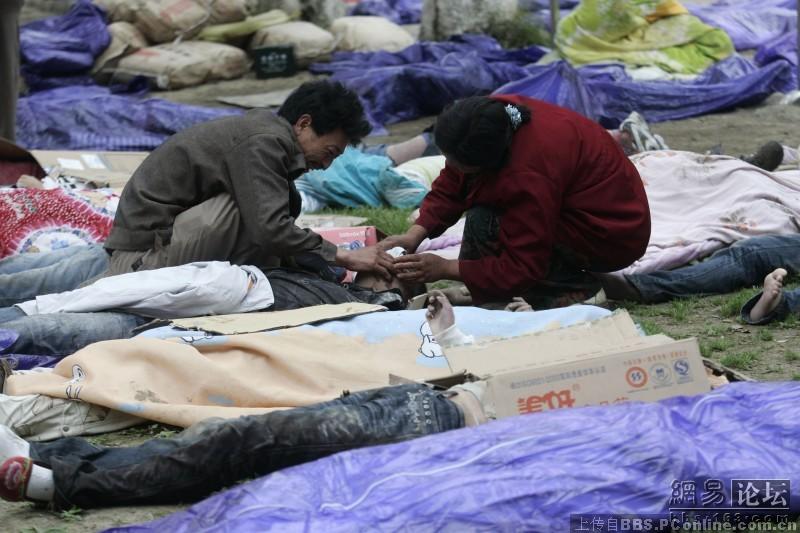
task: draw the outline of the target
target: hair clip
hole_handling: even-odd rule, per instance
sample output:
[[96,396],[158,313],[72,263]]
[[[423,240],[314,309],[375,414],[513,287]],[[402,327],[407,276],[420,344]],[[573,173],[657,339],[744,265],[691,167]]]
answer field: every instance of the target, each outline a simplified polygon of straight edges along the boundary
[[518,129],[522,122],[522,115],[518,108],[511,104],[505,105],[505,110],[510,119],[513,129],[516,130]]

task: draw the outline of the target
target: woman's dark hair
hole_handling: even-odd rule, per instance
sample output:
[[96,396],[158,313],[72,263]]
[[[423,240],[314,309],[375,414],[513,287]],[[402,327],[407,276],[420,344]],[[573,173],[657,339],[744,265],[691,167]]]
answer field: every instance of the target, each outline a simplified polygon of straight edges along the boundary
[[[508,103],[483,96],[474,96],[459,100],[448,106],[437,119],[434,131],[434,137],[437,147],[446,155],[452,157],[458,162],[464,165],[478,167],[484,170],[498,170],[505,164],[515,129],[505,107]],[[521,125],[530,121],[531,115],[530,110],[525,106],[513,104],[519,110],[521,117]]]
[[358,96],[340,83],[322,80],[307,82],[303,84],[290,94],[278,111],[278,115],[294,125],[303,114],[311,115],[312,120],[311,127],[317,135],[324,135],[341,128],[347,137],[350,144],[356,144],[371,131],[371,127],[365,118],[364,111]]

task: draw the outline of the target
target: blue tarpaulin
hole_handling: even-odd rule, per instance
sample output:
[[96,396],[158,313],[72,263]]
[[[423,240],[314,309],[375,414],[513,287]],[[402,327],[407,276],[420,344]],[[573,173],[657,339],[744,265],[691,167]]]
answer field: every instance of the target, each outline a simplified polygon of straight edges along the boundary
[[570,514],[634,515],[667,513],[671,506],[694,506],[687,500],[675,500],[674,482],[695,486],[697,499],[701,498],[709,480],[718,480],[723,501],[715,499],[715,507],[737,507],[734,480],[790,480],[781,491],[790,509],[779,514],[797,513],[800,508],[800,418],[793,415],[800,400],[800,383],[734,383],[702,396],[673,398],[656,403],[624,403],[611,406],[556,410],[510,418],[483,425],[391,445],[372,447],[338,454],[236,486],[182,511],[145,525],[114,528],[108,531],[192,533],[210,531],[298,531],[513,531],[570,532]]

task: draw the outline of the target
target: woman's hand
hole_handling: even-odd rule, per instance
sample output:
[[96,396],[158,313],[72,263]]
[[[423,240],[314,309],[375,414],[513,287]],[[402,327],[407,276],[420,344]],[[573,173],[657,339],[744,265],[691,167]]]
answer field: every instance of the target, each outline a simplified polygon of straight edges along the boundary
[[444,279],[459,280],[458,261],[445,259],[437,255],[429,253],[421,253],[401,256],[395,259],[394,268],[397,276],[400,280],[425,283],[438,281]]
[[336,257],[336,263],[341,266],[349,270],[357,272],[374,272],[388,281],[392,278],[394,258],[388,254],[382,249],[376,246],[370,246],[355,250],[348,250],[338,249]]
[[398,246],[404,249],[408,252],[414,252],[419,245],[427,236],[427,230],[421,226],[413,225],[405,234],[389,236],[376,245],[385,251]]

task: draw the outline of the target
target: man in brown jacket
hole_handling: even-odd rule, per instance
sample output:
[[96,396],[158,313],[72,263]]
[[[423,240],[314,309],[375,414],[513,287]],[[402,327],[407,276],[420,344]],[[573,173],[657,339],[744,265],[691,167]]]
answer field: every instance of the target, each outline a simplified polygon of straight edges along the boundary
[[329,264],[334,264],[356,271],[373,271],[389,277],[393,259],[375,246],[354,251],[341,250],[312,231],[298,227],[294,222],[300,211],[300,198],[293,181],[308,169],[325,169],[350,144],[358,143],[370,130],[357,96],[337,82],[313,81],[304,84],[289,96],[276,115],[265,109],[255,109],[241,116],[225,118],[197,125],[172,136],[142,163],[123,190],[111,233],[104,246],[112,255],[107,275],[178,265],[198,261],[220,260],[269,268],[288,264],[302,266],[324,275]]

